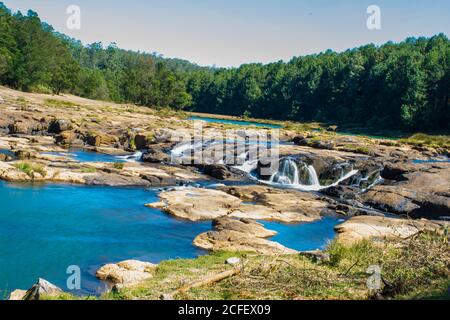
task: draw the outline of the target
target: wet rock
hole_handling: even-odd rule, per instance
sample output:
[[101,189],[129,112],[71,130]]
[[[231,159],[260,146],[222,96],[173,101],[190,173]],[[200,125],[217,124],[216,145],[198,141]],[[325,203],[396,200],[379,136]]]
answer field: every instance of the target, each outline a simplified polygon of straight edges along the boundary
[[222,180],[240,180],[244,179],[247,180],[247,174],[239,170],[234,169],[234,168],[219,164],[210,164],[208,165],[197,165],[196,167],[200,169],[203,173],[217,179]]
[[141,159],[143,162],[152,163],[169,163],[170,161],[170,156],[165,152],[164,152],[163,148],[157,147],[152,147],[147,151],[143,154]]
[[406,239],[422,231],[434,231],[439,229],[450,223],[425,220],[417,220],[397,219],[384,217],[366,216],[358,216],[350,219],[342,224],[335,227],[335,229],[338,234],[338,241],[345,243],[352,243],[367,239],[376,239],[380,240],[389,239]]
[[403,175],[415,171],[416,167],[412,165],[404,162],[396,163],[391,163],[391,162],[386,164],[384,168],[381,172],[381,177],[385,179],[399,181],[404,181],[408,179]]
[[156,265],[147,262],[143,262],[135,260],[129,260],[114,264],[109,264],[102,267],[96,272],[96,277],[101,280],[106,281],[111,284],[116,286],[116,288],[124,287],[128,287],[136,285],[145,280],[151,278],[156,267]]
[[56,297],[62,293],[63,291],[59,288],[51,283],[43,279],[39,279],[37,283],[31,288],[28,290],[22,300],[41,300],[42,297]]
[[154,141],[154,139],[153,134],[149,133],[145,133],[147,134],[136,134],[134,138],[134,142],[137,150],[141,150],[149,148],[150,146]]

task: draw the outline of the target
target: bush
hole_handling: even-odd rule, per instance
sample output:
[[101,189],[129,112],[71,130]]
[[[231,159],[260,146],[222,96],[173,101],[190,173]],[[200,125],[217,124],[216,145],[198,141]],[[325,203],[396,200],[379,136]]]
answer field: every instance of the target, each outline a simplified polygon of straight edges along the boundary
[[113,167],[118,170],[122,170],[124,168],[125,164],[120,162],[117,162],[113,164]]
[[46,172],[43,166],[38,164],[30,163],[26,162],[23,162],[15,164],[15,167],[19,170],[25,173],[30,177],[33,178],[35,177],[35,173],[38,173],[44,177],[46,176]]

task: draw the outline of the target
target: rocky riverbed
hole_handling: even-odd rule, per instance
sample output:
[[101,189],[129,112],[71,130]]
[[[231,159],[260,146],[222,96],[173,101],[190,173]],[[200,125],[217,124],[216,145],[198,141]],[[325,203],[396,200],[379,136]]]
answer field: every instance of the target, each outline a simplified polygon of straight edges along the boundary
[[[395,238],[406,239],[425,230],[439,231],[448,226],[450,215],[450,163],[427,161],[439,156],[448,156],[450,149],[423,146],[419,147],[385,140],[337,135],[331,132],[314,132],[280,129],[278,169],[268,174],[266,158],[249,159],[248,153],[232,149],[223,156],[206,163],[196,163],[195,149],[213,155],[218,145],[203,143],[197,144],[189,138],[183,146],[171,138],[183,130],[190,131],[194,124],[184,114],[160,111],[141,107],[88,100],[72,96],[51,96],[22,93],[0,87],[0,180],[17,183],[55,183],[119,187],[130,186],[161,189],[158,201],[146,205],[151,208],[161,210],[175,218],[190,221],[211,221],[211,230],[198,235],[193,242],[195,246],[211,251],[253,252],[266,255],[295,254],[299,252],[269,239],[277,233],[266,229],[262,223],[269,221],[289,224],[314,222],[325,216],[337,216],[346,220],[336,228],[338,242],[350,243],[364,239],[379,241]],[[151,276],[154,265],[131,261],[105,266],[96,273],[100,279],[110,280],[116,284],[135,284]],[[202,123],[204,128],[212,129],[219,136],[230,130],[236,130],[236,126],[219,123]],[[75,150],[109,156],[108,160],[96,157],[97,161],[83,161],[70,153]],[[242,127],[231,136],[237,139],[243,137],[247,147],[251,144]],[[240,163],[231,165],[227,164],[229,158],[240,159]]]

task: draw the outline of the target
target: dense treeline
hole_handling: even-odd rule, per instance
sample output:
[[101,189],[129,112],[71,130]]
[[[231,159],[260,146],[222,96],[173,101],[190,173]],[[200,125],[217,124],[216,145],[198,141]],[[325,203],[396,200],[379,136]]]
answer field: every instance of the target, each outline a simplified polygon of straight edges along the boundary
[[284,120],[309,121],[313,120],[366,127],[414,130],[450,130],[450,40],[443,34],[430,38],[411,38],[399,44],[388,43],[380,47],[369,45],[339,53],[329,51],[315,55],[295,58],[287,63],[279,62],[266,65],[250,64],[230,69],[202,68],[181,59],[165,59],[159,55],[121,50],[112,44],[105,48],[100,42],[85,46],[80,42],[57,33],[48,25],[41,22],[36,13],[29,11],[26,16],[19,13],[12,14],[0,1],[0,83],[22,90],[53,93],[68,92],[90,98],[134,103],[150,106],[164,106],[201,112]]
[[121,50],[113,44],[105,48],[99,42],[84,47],[80,42],[57,33],[48,25],[42,22],[36,13],[30,10],[26,16],[19,12],[13,14],[0,1],[0,83],[20,90],[40,92],[52,92],[58,94],[64,91],[90,98],[134,103],[151,106],[166,106],[176,108],[183,108],[191,104],[191,97],[187,92],[185,86],[185,72],[178,72],[177,69],[188,71],[197,67],[182,60],[173,59],[166,60],[157,55]]
[[288,63],[279,62],[266,65],[256,64],[244,65],[236,69],[218,70],[214,72],[202,70],[193,72],[188,82],[188,90],[193,96],[193,109],[200,112],[223,113],[231,115],[250,115],[257,118],[268,118],[307,121],[312,120],[345,124],[353,124],[366,127],[425,130],[434,129],[450,129],[450,43],[447,37],[443,34],[430,38],[409,39],[399,44],[388,43],[380,47],[369,45],[341,53],[336,53],[332,51],[293,59]]

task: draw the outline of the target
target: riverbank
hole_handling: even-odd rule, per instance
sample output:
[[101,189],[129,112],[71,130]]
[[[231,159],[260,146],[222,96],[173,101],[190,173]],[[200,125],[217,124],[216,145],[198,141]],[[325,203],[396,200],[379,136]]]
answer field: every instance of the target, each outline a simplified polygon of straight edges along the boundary
[[[444,137],[417,136],[409,141],[337,134],[333,128],[318,130],[314,124],[266,123],[262,120],[233,123],[203,118],[202,129],[210,130],[218,140],[193,141],[194,123],[182,113],[83,99],[69,95],[56,97],[24,93],[0,87],[0,180],[21,185],[16,189],[8,184],[4,189],[9,206],[0,218],[6,231],[5,243],[23,243],[12,261],[3,261],[14,270],[26,270],[40,263],[32,260],[34,252],[42,252],[42,260],[49,256],[58,262],[58,254],[75,260],[60,260],[67,264],[80,263],[83,276],[97,284],[114,280],[113,298],[152,298],[168,293],[161,283],[146,284],[142,291],[154,294],[127,294],[130,282],[134,285],[142,279],[167,280],[174,291],[180,283],[201,280],[200,276],[223,272],[231,278],[246,276],[236,290],[226,289],[218,298],[227,298],[226,292],[239,299],[266,297],[264,290],[259,295],[244,284],[260,279],[262,287],[279,284],[289,290],[289,284],[281,281],[283,274],[292,276],[285,266],[294,265],[296,274],[301,274],[300,265],[309,265],[301,251],[323,249],[328,256],[342,246],[352,246],[363,241],[375,246],[398,241],[404,243],[425,233],[438,234],[447,228],[450,215],[450,163],[446,161],[450,149]],[[340,298],[357,299],[368,297],[362,283],[362,270],[358,269],[360,282],[348,278],[340,279],[337,265],[324,264],[322,272],[329,273],[334,283],[319,283],[310,295],[302,296],[299,292],[283,296],[281,286],[271,298]],[[268,145],[251,136],[255,128],[266,134],[278,131],[276,167],[271,171],[265,158],[251,159],[250,148]],[[234,270],[224,263],[224,253],[249,260],[249,273]],[[56,263],[50,281],[63,287],[66,268]],[[224,154],[199,164],[198,154],[216,154],[217,145],[227,147]],[[257,271],[274,262],[280,273],[276,278]],[[34,243],[42,243],[41,250],[26,250],[29,240],[25,235],[35,235]],[[430,281],[442,281],[443,269],[432,267]],[[405,291],[407,295],[422,285],[428,293],[430,286],[422,279]],[[353,248],[363,256],[370,254],[371,247],[360,245]],[[310,274],[299,285],[303,292],[309,288],[301,286],[318,280]],[[388,266],[396,256],[381,252],[377,259],[386,259]],[[163,270],[164,279],[153,273],[166,264],[173,267]],[[71,250],[83,247],[74,243],[81,239],[90,252]],[[169,260],[195,257],[197,251],[207,255],[196,260]],[[32,279],[22,276],[28,282],[16,284],[23,289],[30,287]],[[172,139],[185,132],[188,136],[182,143]],[[37,218],[34,233],[26,222]],[[32,276],[44,277],[48,267]],[[337,244],[326,248],[326,243],[336,238]],[[17,227],[13,227],[25,216],[31,217]],[[80,294],[103,294],[88,289]],[[324,253],[316,253],[312,256],[322,261]],[[411,250],[411,255],[419,257],[424,253]],[[16,276],[11,270],[5,281]],[[234,144],[241,140],[243,150]],[[362,292],[352,292],[354,285]],[[4,257],[14,257],[6,251]],[[76,216],[86,218],[78,222]],[[166,254],[154,258],[162,251]]]
[[[286,299],[290,300],[331,299],[355,300],[368,299],[448,299],[449,275],[448,265],[450,261],[447,238],[441,235],[424,233],[402,242],[394,241],[377,244],[365,241],[346,246],[336,242],[331,243],[324,252],[307,254],[268,256],[245,253],[235,253],[219,252],[191,260],[174,260],[161,262],[152,272],[152,276],[139,284],[107,293],[98,298],[102,300],[156,300],[163,299],[202,300],[206,299],[233,300]],[[47,296],[42,299],[91,299],[91,297],[77,297],[66,294],[52,296]],[[379,280],[373,274],[374,266],[383,271]],[[231,275],[216,281],[207,281],[227,272]],[[239,262],[235,265],[226,264],[233,259]],[[204,285],[195,286],[198,282]]]

